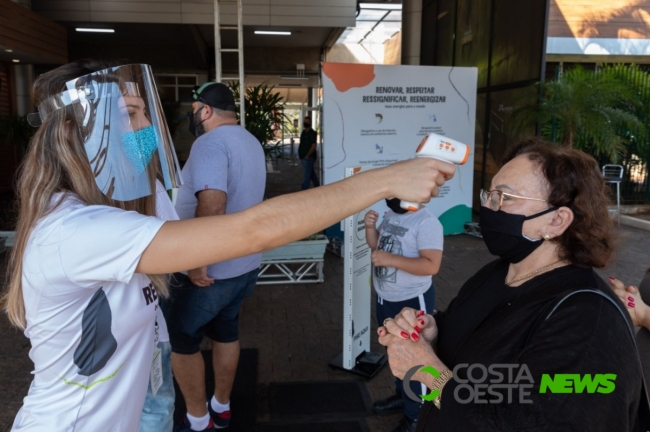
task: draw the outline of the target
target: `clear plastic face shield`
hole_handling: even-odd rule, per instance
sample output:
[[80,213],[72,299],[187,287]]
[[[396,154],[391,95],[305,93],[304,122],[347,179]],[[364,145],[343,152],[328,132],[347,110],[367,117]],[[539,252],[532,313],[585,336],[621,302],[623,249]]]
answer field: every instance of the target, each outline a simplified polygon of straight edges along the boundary
[[182,184],[178,162],[150,67],[143,64],[116,66],[68,81],[65,91],[42,102],[38,109],[38,113],[30,114],[28,120],[32,126],[40,126],[53,112],[66,107],[72,108],[85,148],[87,157],[99,188],[106,196],[118,201],[128,201],[155,194],[155,179],[161,180],[166,189],[177,188]]

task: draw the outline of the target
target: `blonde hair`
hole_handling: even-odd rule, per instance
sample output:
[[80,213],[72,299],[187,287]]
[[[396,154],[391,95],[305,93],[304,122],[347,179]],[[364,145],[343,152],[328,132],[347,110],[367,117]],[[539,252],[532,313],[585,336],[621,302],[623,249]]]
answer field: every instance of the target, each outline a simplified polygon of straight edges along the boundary
[[[106,205],[155,217],[155,194],[135,200],[122,202],[113,200],[102,193],[98,187],[84,148],[84,141],[71,106],[57,110],[47,117],[31,139],[27,154],[19,170],[17,186],[17,194],[19,211],[14,245],[11,252],[8,270],[8,288],[2,299],[5,304],[5,310],[11,322],[22,329],[26,327],[25,307],[22,289],[22,278],[24,254],[30,234],[40,219],[54,211],[61,202],[51,203],[53,195],[60,192],[75,194],[85,205]],[[35,81],[32,91],[32,101],[37,106],[46,99],[63,91],[67,81],[110,67],[108,64],[91,60],[83,60],[65,65],[44,74]],[[168,296],[166,275],[148,275],[159,293],[163,296]],[[149,176],[153,191],[157,174],[156,163],[150,163]]]

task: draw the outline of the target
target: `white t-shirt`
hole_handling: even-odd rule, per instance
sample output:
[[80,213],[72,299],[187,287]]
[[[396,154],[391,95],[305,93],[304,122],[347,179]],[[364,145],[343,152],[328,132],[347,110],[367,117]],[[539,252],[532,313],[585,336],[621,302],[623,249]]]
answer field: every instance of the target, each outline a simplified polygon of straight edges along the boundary
[[[156,216],[163,221],[179,220],[179,217],[169,196],[163,185],[158,181],[156,181]],[[158,325],[158,342],[169,342],[169,336],[166,322],[160,307],[156,307],[156,322]]]
[[39,221],[30,236],[24,255],[22,284],[27,324],[25,332],[31,343],[30,357],[35,366],[33,382],[13,425],[12,431],[64,431],[102,431],[129,432],[138,430],[149,379],[154,347],[157,296],[148,276],[134,273],[139,259],[164,222],[159,219],[106,206],[88,206],[80,202],[73,194],[54,196],[53,203],[63,196],[63,202],[51,213]]
[[[420,250],[443,250],[443,228],[439,220],[424,207],[417,211],[403,214],[397,214],[389,210],[378,229],[379,235],[377,249],[409,258],[418,258]],[[388,301],[397,302],[414,298],[425,292],[430,288],[432,281],[431,276],[417,276],[392,267],[373,267],[373,284],[378,296]]]

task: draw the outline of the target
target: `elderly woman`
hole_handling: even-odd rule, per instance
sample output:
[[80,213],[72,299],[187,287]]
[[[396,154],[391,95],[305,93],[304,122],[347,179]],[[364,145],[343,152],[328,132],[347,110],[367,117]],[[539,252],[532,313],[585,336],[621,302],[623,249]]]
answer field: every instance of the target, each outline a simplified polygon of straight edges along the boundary
[[[392,372],[401,379],[408,373],[431,388],[433,403],[423,404],[418,420],[417,431],[638,431],[637,420],[642,388],[641,370],[629,328],[629,318],[611,302],[618,298],[592,269],[604,267],[612,253],[612,225],[607,211],[608,199],[596,161],[584,153],[530,140],[519,144],[511,151],[506,163],[493,179],[490,191],[481,191],[480,227],[488,249],[500,258],[483,268],[466,282],[448,308],[434,317],[408,308],[378,329],[381,343],[387,347]],[[403,338],[420,329],[421,337]],[[592,292],[574,292],[585,289],[596,290],[605,295]],[[430,344],[437,339],[437,354]]]

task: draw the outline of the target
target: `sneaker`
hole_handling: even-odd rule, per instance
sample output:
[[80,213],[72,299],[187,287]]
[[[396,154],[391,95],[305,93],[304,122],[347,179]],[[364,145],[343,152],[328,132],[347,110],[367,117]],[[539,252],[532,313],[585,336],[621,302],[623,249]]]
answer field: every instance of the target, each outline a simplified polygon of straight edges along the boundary
[[221,413],[217,413],[216,411],[212,409],[210,401],[208,401],[208,409],[212,420],[213,420],[215,429],[222,429],[226,428],[230,425],[231,417],[231,411],[226,411]]
[[[190,422],[186,416],[184,416],[181,422],[176,424],[174,427],[173,432],[195,432],[190,426]],[[207,428],[199,432],[215,432],[214,422],[211,418]]]
[[396,394],[388,398],[373,403],[373,411],[380,415],[390,415],[395,413],[399,413],[403,412],[404,407],[404,403],[402,395]]
[[396,428],[391,431],[392,432],[415,432],[416,430],[417,424],[417,420],[412,420],[406,416],[403,416],[400,421],[400,422]]

